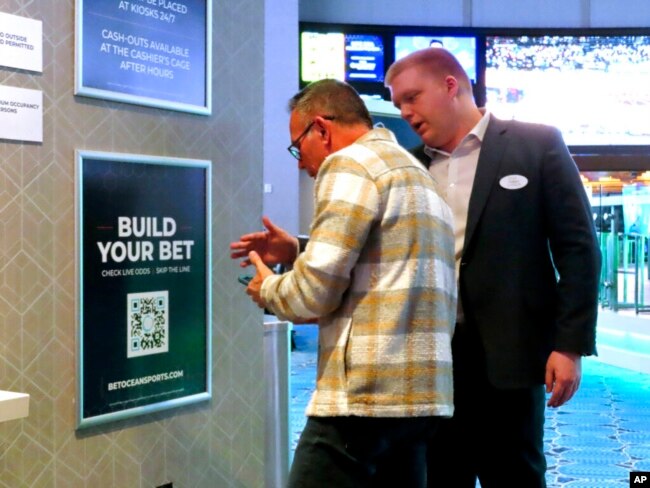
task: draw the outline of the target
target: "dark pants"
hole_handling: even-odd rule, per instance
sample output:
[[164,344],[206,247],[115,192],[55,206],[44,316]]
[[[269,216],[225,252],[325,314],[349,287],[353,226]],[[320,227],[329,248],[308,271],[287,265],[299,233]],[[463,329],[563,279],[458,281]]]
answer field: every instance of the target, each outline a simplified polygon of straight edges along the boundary
[[453,419],[442,419],[427,454],[429,488],[475,488],[477,476],[483,488],[502,488],[508,486],[519,486],[529,488],[544,488],[546,464],[543,448],[543,437],[545,394],[543,385],[518,389],[497,389],[489,383],[485,370],[482,349],[476,336],[460,326],[456,331],[452,345],[454,364],[454,395],[455,411]]
[[[426,446],[440,421],[437,417],[383,418],[359,417],[309,417],[296,449],[289,477],[288,488],[426,488]],[[389,471],[381,470],[381,476],[377,476],[377,468],[385,464],[396,467]],[[394,461],[399,456],[399,462]]]

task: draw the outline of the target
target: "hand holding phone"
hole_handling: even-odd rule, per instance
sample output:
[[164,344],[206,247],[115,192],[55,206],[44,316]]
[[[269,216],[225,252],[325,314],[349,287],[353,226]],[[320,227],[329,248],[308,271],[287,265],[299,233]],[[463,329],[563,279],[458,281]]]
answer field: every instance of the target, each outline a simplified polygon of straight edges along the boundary
[[249,286],[248,285],[253,278],[253,276],[249,275],[240,275],[238,278],[239,283],[240,283],[245,286]]

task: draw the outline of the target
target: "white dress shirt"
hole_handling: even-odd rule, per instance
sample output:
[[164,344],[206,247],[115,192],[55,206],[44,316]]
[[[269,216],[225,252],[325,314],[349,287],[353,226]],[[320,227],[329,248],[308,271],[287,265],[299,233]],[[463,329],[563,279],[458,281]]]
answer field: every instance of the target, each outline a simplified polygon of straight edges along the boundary
[[[485,112],[482,118],[451,153],[425,146],[424,152],[432,159],[429,170],[436,183],[439,193],[446,201],[453,213],[454,219],[455,250],[456,275],[458,279],[460,262],[464,244],[469,202],[477,167],[481,146],[489,121],[489,113]],[[458,300],[458,314],[457,321],[462,323],[463,315],[459,295]]]

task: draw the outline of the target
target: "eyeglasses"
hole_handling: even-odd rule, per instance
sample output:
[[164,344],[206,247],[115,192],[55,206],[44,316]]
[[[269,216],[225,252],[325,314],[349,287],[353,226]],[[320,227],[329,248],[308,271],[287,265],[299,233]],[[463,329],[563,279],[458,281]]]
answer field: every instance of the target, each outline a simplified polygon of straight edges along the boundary
[[[288,152],[295,158],[299,161],[301,158],[300,145],[302,141],[307,135],[316,122],[316,120],[311,121],[305,129],[287,148]],[[322,118],[326,120],[334,120],[336,116],[323,116]]]

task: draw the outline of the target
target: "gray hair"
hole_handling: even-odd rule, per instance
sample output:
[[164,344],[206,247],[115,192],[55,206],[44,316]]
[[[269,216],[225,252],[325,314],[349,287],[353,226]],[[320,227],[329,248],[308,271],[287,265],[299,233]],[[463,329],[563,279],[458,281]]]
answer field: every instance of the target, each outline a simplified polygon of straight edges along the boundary
[[290,99],[288,106],[290,112],[295,111],[307,118],[318,115],[331,117],[341,124],[346,125],[362,124],[372,129],[372,119],[363,101],[355,89],[347,83],[333,79],[324,79],[312,83],[308,85]]

